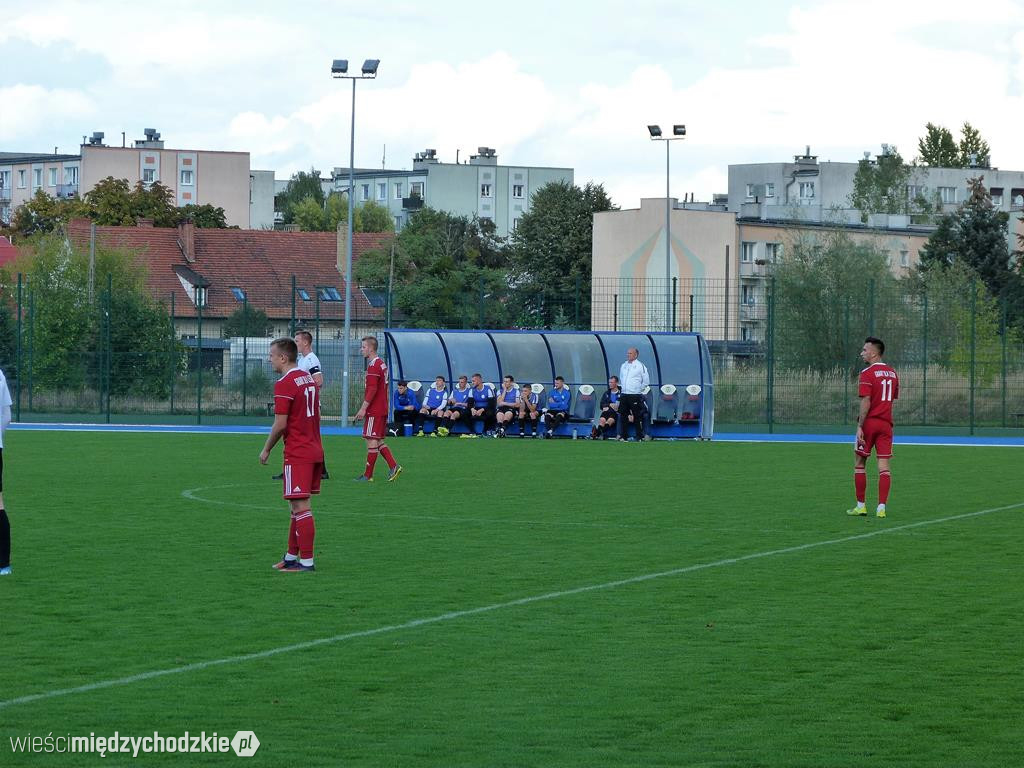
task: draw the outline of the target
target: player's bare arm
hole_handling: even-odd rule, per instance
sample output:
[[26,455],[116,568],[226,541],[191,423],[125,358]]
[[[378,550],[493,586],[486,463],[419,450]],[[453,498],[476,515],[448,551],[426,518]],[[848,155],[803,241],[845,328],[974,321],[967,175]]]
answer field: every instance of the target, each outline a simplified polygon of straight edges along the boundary
[[323,375],[320,371],[312,374],[312,377],[317,387],[322,388],[324,380]]
[[858,422],[856,437],[857,443],[860,444],[864,442],[864,436],[863,427],[868,413],[870,409],[870,396],[861,396],[860,400]]
[[287,426],[288,414],[276,414],[274,422],[263,449],[259,457],[260,463],[265,465],[268,460],[270,452],[283,435]]

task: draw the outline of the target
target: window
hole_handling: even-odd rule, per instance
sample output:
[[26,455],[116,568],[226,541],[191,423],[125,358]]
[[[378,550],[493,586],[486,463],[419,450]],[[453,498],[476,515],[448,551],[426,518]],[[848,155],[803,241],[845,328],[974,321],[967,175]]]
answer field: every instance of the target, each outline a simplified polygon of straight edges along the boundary
[[194,290],[195,294],[194,300],[197,307],[203,306],[207,306],[207,289],[202,287],[196,286]]
[[299,288],[297,292],[302,300],[307,302],[311,300],[311,298],[307,290]]
[[410,186],[410,192],[411,196],[418,197],[422,198],[424,189],[422,188],[424,187],[423,182],[412,182]]
[[746,192],[745,194],[746,198],[751,199],[755,197],[755,185],[750,183],[746,184]]
[[780,243],[765,243],[765,261],[770,264],[774,264],[778,261],[780,252]]
[[749,306],[753,306],[755,303],[755,294],[752,286],[746,285],[740,285],[741,289],[740,300],[742,305]]
[[957,188],[940,186],[938,190],[941,201],[944,204],[955,204],[957,201]]
[[815,198],[815,182],[799,182],[799,197],[806,200]]
[[993,206],[1000,207],[1003,203],[1003,188],[993,188],[990,190],[990,194]]
[[47,170],[49,171],[48,178],[48,185],[54,188],[57,184],[57,168],[52,167]]
[[512,223],[512,229],[513,231],[517,230],[519,218],[513,218]]
[[752,242],[741,242],[741,262],[746,263],[751,263],[754,259],[755,246],[756,244]]
[[775,195],[775,183],[765,183],[765,198],[773,198]]
[[343,300],[338,289],[332,286],[323,286],[318,289],[318,294],[321,301],[339,302]]
[[519,199],[523,198],[524,194],[524,185],[520,184],[514,184],[512,189],[513,193],[513,197]]
[[403,198],[403,182],[396,182],[394,185],[394,199],[399,200]]
[[143,170],[142,181],[147,184],[152,184],[155,180],[155,169],[148,168]]
[[387,199],[387,183],[378,183],[378,189],[377,198],[382,201]]
[[753,341],[751,330],[748,326],[743,326],[740,331],[741,337],[741,341]]
[[361,184],[360,197],[361,201],[368,201],[370,198],[370,184]]
[[64,168],[64,185],[71,185],[78,184],[78,166],[73,166]]
[[924,196],[924,188],[919,185],[907,185],[906,187],[907,199],[911,201]]
[[395,216],[394,219],[395,232],[400,231],[402,226],[402,216]]
[[5,189],[10,187],[10,171],[0,171],[0,189]]
[[1016,208],[1020,208],[1024,207],[1024,189],[1018,188],[1013,188],[1011,191],[1011,207]]
[[482,183],[480,189],[480,197],[485,198],[489,198],[493,195],[491,193],[492,185],[489,183]]
[[33,186],[38,187],[42,186],[42,169],[36,168],[38,169],[33,169]]
[[246,297],[245,291],[239,287],[231,287],[230,289],[234,297],[238,301],[245,301]]
[[181,170],[181,179],[180,183],[184,186],[188,186],[193,185],[193,170]]
[[27,185],[27,174],[25,170],[18,170],[18,188],[21,189],[25,188]]
[[905,250],[901,250],[900,253],[899,263],[901,267],[909,267],[909,251]]

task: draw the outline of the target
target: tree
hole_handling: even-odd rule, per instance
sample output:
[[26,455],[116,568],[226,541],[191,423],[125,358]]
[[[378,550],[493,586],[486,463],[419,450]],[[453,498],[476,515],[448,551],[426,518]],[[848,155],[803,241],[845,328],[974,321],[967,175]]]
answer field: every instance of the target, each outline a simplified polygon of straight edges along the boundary
[[265,336],[269,334],[273,326],[265,311],[247,303],[237,308],[225,321],[222,330],[222,336],[226,338],[248,336]]
[[312,197],[319,207],[323,210],[325,198],[319,175],[315,170],[311,169],[308,173],[300,171],[293,175],[284,190],[275,202],[275,208],[282,213],[284,224],[291,224],[294,220],[294,213],[293,208],[299,204],[308,197]]
[[[90,300],[88,255],[73,248],[65,238],[55,233],[35,236],[21,246],[27,254],[9,269],[23,272],[33,311],[30,334],[33,350],[33,383],[42,390],[99,388],[103,374],[100,363],[109,351],[111,395],[167,396],[169,382],[182,353],[165,308],[147,294],[139,264],[129,253],[97,246],[95,254],[95,286]],[[6,267],[1,279],[8,303],[14,303],[12,274]],[[109,322],[110,349],[105,348]],[[111,292],[107,295],[108,275]]]
[[776,360],[782,366],[826,373],[842,367],[853,373],[857,365],[858,340],[871,331],[879,335],[894,349],[902,348],[909,328],[898,282],[889,268],[886,254],[872,244],[856,242],[842,229],[802,238],[786,248],[774,272],[774,340]]
[[52,197],[39,187],[33,197],[15,210],[10,227],[11,231],[24,237],[51,232],[71,219],[89,216],[90,207],[77,196],[69,199]]
[[373,233],[394,231],[394,220],[388,208],[373,201],[366,201],[354,211],[358,214],[358,219],[355,223],[355,231]]
[[291,206],[292,219],[291,223],[295,225],[302,231],[322,231],[324,227],[324,211],[321,204],[312,196],[308,196]]
[[560,304],[575,302],[578,285],[582,286],[579,313],[581,317],[589,316],[592,251],[593,217],[595,213],[612,210],[614,206],[602,185],[590,183],[582,188],[560,180],[541,187],[532,197],[529,211],[521,217],[511,239],[512,280],[520,305],[546,325],[550,325]]
[[180,209],[180,220],[191,220],[197,228],[227,228],[225,211],[222,207],[206,204],[200,205],[188,204]]
[[892,148],[877,157],[877,161],[861,160],[854,177],[853,190],[848,198],[851,206],[861,211],[861,219],[866,223],[868,215],[874,213],[897,214],[926,214],[931,212],[932,206],[921,193],[911,198],[909,194],[909,182],[918,178],[914,168],[905,164],[899,153]]
[[959,161],[961,167],[991,167],[991,153],[989,144],[981,138],[979,131],[971,126],[969,122],[965,122],[962,128],[962,136],[959,146]]
[[935,267],[946,268],[961,264],[976,273],[993,296],[1006,298],[1015,302],[1020,283],[1019,264],[1012,260],[1007,240],[1008,214],[993,207],[982,177],[968,180],[970,192],[968,200],[956,211],[941,218],[937,228],[920,253],[920,263],[923,270]]
[[918,140],[920,162],[931,167],[960,167],[960,152],[951,132],[947,128],[928,122],[926,126],[926,135]]

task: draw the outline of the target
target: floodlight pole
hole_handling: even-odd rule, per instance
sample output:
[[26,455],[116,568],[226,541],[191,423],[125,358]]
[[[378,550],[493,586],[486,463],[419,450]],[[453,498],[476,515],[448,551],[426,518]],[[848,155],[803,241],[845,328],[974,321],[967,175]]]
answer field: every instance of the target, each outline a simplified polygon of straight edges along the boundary
[[[332,69],[332,76],[337,79],[350,79],[352,83],[352,104],[351,108],[349,180],[347,215],[345,274],[345,300],[343,334],[343,354],[341,421],[342,426],[349,426],[350,353],[351,313],[354,207],[354,145],[355,123],[356,81],[360,79],[375,79],[378,61],[364,63],[361,75],[347,75],[347,59],[343,62],[336,61]],[[344,63],[344,68],[336,68],[340,63]],[[372,63],[372,69],[366,68]]]
[[672,125],[672,135],[664,135],[658,125],[648,125],[651,141],[664,141],[666,148],[666,198],[665,221],[666,240],[665,251],[666,299],[666,314],[665,323],[667,330],[671,322],[672,300],[671,279],[671,210],[670,187],[670,142],[685,138],[685,125]]

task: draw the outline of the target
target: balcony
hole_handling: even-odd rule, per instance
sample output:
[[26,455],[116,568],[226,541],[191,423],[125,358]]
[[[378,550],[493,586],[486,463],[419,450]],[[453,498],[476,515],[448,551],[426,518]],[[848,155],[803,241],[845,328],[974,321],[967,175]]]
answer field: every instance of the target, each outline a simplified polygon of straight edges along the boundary
[[420,210],[424,204],[422,197],[415,195],[414,196],[402,198],[402,206],[403,210]]
[[742,278],[763,278],[767,276],[768,272],[768,266],[762,258],[754,261],[741,261],[739,267],[739,276]]
[[76,182],[75,184],[60,184],[55,187],[55,196],[58,198],[73,198],[78,192],[79,186]]
[[0,201],[10,201],[12,198],[12,190],[8,188],[0,187]]

